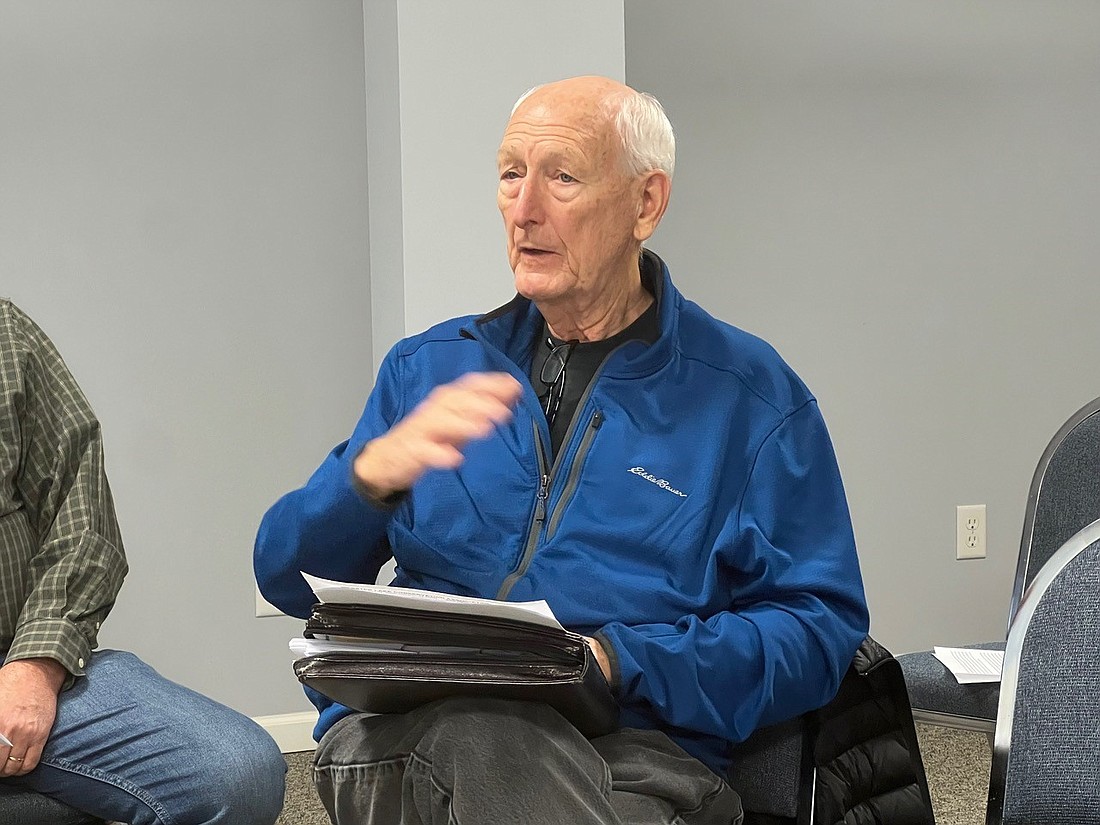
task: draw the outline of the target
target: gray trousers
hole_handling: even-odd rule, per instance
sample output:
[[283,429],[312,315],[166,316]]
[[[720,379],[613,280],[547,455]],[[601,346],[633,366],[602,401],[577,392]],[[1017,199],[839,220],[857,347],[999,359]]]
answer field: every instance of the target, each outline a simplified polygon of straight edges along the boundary
[[352,715],[340,721],[322,738],[315,755],[314,779],[321,799],[334,825],[593,825],[737,825],[743,820],[740,798],[725,782],[659,731],[625,729],[588,741],[549,706],[485,698],[457,698],[434,702],[404,715]]

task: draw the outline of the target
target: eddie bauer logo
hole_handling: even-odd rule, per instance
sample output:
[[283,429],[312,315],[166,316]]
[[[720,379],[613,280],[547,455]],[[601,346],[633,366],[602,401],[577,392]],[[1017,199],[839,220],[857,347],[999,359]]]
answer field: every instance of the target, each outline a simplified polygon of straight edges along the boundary
[[671,486],[667,480],[659,478],[649,473],[642,467],[634,467],[629,470],[630,473],[637,475],[661,488],[678,496],[686,498],[687,494]]

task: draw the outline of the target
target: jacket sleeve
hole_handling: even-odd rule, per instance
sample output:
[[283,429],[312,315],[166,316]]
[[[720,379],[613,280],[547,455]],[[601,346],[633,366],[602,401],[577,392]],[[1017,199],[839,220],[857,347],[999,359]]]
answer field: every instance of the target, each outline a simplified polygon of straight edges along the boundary
[[69,673],[65,686],[82,676],[102,623],[112,607],[128,570],[114,507],[104,468],[100,426],[89,404],[52,342],[31,320],[9,303],[4,326],[11,334],[3,384],[6,397],[0,427],[6,434],[4,448],[18,456],[18,470],[1,499],[10,497],[13,510],[6,518],[18,520],[16,534],[25,536],[30,555],[25,565],[13,573],[24,580],[27,593],[6,660],[46,657],[57,660]]
[[623,707],[654,715],[676,726],[741,742],[756,729],[822,706],[835,695],[843,675],[868,628],[868,616],[848,510],[833,449],[815,402],[809,402],[782,420],[761,445],[737,510],[729,513],[715,553],[723,562],[720,574],[729,584],[729,609],[704,618],[688,615],[674,624],[631,626],[611,622],[596,634],[608,649]]
[[254,569],[259,588],[266,599],[288,615],[306,618],[316,599],[300,572],[338,580],[372,583],[391,554],[385,534],[393,509],[368,502],[353,485],[352,462],[368,441],[386,432],[402,415],[398,359],[392,350],[380,368],[378,379],[351,438],[335,447],[303,487],[284,495],[268,511],[261,521],[254,549]]

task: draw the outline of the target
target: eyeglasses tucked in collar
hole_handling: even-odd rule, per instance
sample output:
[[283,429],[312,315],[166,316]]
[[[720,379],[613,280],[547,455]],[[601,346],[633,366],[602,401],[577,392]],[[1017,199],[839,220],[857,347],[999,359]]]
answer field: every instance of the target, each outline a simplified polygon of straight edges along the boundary
[[547,395],[542,399],[544,412],[551,429],[561,404],[566,378],[566,365],[578,341],[572,340],[555,345],[552,339],[548,337],[544,340],[550,352],[542,366],[539,377],[541,382],[548,387]]

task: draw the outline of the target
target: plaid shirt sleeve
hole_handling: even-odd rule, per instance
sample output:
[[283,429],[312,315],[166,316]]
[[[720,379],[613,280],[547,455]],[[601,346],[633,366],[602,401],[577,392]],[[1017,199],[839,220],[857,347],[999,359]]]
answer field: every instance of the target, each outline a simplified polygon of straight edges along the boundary
[[61,357],[44,332],[12,303],[0,300],[0,657],[7,648],[6,660],[46,657],[58,661],[69,673],[66,686],[83,673],[101,625],[112,606],[128,570],[110,491],[104,471],[100,428],[94,413]]

